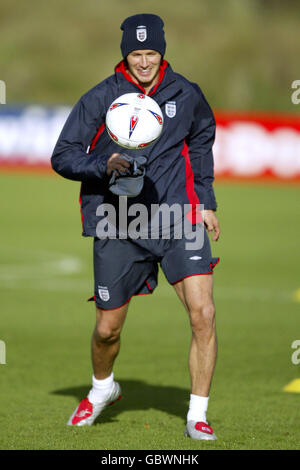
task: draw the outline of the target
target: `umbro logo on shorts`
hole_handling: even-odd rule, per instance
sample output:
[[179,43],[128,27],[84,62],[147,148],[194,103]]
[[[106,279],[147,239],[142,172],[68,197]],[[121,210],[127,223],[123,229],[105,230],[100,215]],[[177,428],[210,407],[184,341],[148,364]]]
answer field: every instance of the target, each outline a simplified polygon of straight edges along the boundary
[[203,258],[200,256],[193,256],[188,259],[195,260],[199,260]]
[[107,287],[105,286],[98,286],[98,290],[99,296],[103,301],[108,301],[110,298],[109,291]]

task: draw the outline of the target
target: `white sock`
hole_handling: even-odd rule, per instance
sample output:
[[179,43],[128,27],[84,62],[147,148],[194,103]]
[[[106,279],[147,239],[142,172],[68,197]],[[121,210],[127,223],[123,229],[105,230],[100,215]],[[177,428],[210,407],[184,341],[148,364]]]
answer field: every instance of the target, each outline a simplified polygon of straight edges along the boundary
[[208,406],[209,397],[204,397],[192,394],[190,396],[189,410],[187,414],[187,421],[193,421],[202,422],[200,421],[207,423],[206,418],[206,414]]
[[106,400],[111,390],[114,380],[114,376],[113,371],[110,376],[102,380],[99,380],[94,377],[94,374],[92,377],[92,388],[88,394],[88,398],[91,403],[98,403],[102,401]]

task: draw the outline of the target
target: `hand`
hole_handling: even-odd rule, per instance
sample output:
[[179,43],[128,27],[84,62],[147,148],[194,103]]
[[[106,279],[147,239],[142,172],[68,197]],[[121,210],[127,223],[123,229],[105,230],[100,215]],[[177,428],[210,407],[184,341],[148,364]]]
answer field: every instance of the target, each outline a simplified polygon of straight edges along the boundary
[[123,159],[121,157],[122,154],[118,153],[113,153],[107,162],[107,167],[106,172],[109,177],[114,170],[125,172],[126,169],[130,167],[130,163]]
[[220,228],[219,223],[214,211],[212,210],[206,210],[202,211],[202,217],[204,220],[205,227],[207,228],[209,234],[211,234],[214,230],[214,234],[212,240],[214,241],[218,241],[220,234]]

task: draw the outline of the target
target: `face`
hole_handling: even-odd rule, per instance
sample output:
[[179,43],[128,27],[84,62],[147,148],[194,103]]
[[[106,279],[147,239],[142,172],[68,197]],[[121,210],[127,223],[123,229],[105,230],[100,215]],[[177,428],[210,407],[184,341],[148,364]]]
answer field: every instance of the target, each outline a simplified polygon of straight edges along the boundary
[[154,82],[158,79],[160,66],[162,57],[160,53],[156,51],[152,50],[134,50],[127,56],[128,70],[133,79],[145,88],[146,88],[154,84]]

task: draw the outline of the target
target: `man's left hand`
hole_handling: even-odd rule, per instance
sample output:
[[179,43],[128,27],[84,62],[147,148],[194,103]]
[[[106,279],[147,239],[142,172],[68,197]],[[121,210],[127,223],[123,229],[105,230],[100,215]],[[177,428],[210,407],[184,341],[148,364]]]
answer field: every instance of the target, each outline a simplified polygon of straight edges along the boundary
[[205,227],[206,227],[209,234],[210,234],[214,231],[214,234],[212,238],[213,241],[218,241],[220,234],[220,228],[218,220],[214,211],[212,210],[203,210],[202,213],[204,221]]

